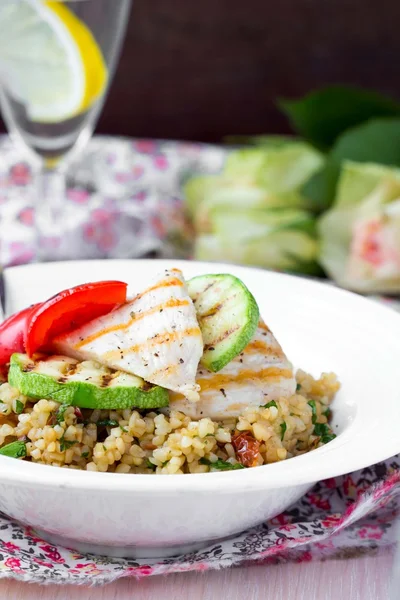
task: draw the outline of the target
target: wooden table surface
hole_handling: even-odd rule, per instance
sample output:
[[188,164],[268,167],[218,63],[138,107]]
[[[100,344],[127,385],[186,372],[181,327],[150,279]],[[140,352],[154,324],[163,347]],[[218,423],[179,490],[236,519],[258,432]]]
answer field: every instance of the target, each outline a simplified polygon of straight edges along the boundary
[[201,574],[193,573],[154,577],[138,581],[126,578],[109,585],[97,588],[70,586],[41,586],[34,584],[24,584],[8,580],[0,581],[0,599],[5,600],[124,600],[133,599],[137,600],[212,600],[216,599],[247,600],[389,600],[389,585],[393,560],[390,553],[382,556],[365,558],[273,566],[259,566],[228,569]]

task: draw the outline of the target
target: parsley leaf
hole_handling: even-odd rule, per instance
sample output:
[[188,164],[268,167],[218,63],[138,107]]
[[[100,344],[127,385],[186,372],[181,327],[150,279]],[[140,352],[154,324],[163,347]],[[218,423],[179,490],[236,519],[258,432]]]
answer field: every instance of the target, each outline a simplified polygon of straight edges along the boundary
[[246,468],[240,463],[232,464],[228,462],[221,459],[216,460],[218,461],[212,462],[208,459],[207,459],[203,457],[199,460],[200,464],[207,465],[213,468],[220,470],[234,470]]
[[26,456],[26,446],[24,442],[20,441],[15,441],[0,448],[0,455],[2,455],[14,458],[22,458]]
[[89,453],[87,450],[86,452],[84,452],[80,455],[84,458],[88,458],[89,454]]
[[314,430],[314,434],[318,436],[322,436],[326,435],[330,433],[330,429],[328,425],[324,423],[315,423]]
[[287,425],[285,421],[284,422],[280,424],[281,432],[281,441],[283,441],[285,434],[285,433],[287,429]]
[[301,384],[299,383],[297,383],[296,387],[296,391],[299,391],[301,388]]
[[57,424],[59,424],[65,420],[64,418],[65,412],[70,405],[68,404],[61,404],[57,412],[57,419],[56,417]]
[[312,423],[315,424],[317,419],[317,416],[316,403],[314,400],[310,400],[308,403],[312,410]]
[[95,423],[97,426],[98,427],[103,427],[101,426],[108,427],[106,426],[114,427],[118,427],[119,425],[118,421],[111,419],[103,419],[105,420],[100,420]]
[[149,459],[147,459],[146,464],[147,468],[148,468],[154,471],[156,470],[156,465],[152,463]]
[[321,442],[324,444],[325,444],[331,441],[336,438],[336,434],[332,433],[329,433],[321,438]]
[[64,436],[62,436],[62,437],[60,440],[60,451],[63,452],[72,447],[73,445],[79,443],[76,441],[69,441],[64,439]]
[[268,408],[273,407],[278,408],[277,405],[277,403],[273,400],[271,401],[266,404],[261,406],[261,408]]
[[327,424],[316,423],[314,427],[314,434],[320,437],[321,439],[321,443],[325,444],[333,440],[336,436],[337,435],[333,433],[330,428]]
[[25,407],[25,406],[21,401],[17,400],[16,401],[15,405],[16,407],[14,412],[17,414],[21,414],[23,411]]

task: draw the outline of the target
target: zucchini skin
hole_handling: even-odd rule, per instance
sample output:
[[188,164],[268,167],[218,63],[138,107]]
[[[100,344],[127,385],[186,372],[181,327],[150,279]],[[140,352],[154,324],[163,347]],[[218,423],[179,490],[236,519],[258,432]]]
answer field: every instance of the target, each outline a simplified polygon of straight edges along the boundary
[[[196,308],[198,321],[203,335],[204,349],[201,364],[212,372],[218,372],[242,352],[254,336],[256,332],[260,316],[258,305],[254,297],[242,281],[233,275],[227,274],[211,274],[194,277],[188,283],[189,293]],[[214,295],[217,303],[214,308],[203,313],[201,305],[208,295],[210,297]],[[245,308],[236,318],[232,312],[236,307],[230,303],[235,292],[240,295],[238,305],[240,309]],[[212,289],[215,284],[225,286],[220,296]],[[225,343],[231,335],[231,343]],[[216,324],[212,326],[213,317]]]
[[74,381],[60,382],[48,375],[37,373],[23,366],[26,359],[25,355],[13,354],[11,358],[8,379],[9,383],[23,394],[34,399],[52,399],[60,403],[90,409],[108,409],[121,410],[129,408],[149,409],[169,406],[169,396],[168,391],[155,385],[145,392],[142,388],[123,386],[102,388],[88,382],[80,381]]

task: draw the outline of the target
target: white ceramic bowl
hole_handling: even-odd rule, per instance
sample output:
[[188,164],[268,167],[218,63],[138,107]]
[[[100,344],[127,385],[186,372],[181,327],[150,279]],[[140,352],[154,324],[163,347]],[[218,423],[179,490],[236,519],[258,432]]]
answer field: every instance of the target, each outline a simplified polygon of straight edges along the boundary
[[255,525],[283,511],[319,480],[353,471],[400,453],[400,367],[400,316],[389,309],[358,296],[321,283],[259,270],[224,265],[176,261],[103,261],[55,263],[18,267],[5,271],[7,307],[9,313],[75,284],[109,278],[127,281],[133,291],[142,289],[152,275],[168,266],[180,267],[187,277],[210,272],[231,272],[243,279],[258,300],[262,314],[294,364],[316,375],[323,371],[335,371],[343,385],[333,405],[335,440],[321,448],[304,455],[279,463],[241,471],[171,476],[108,474],[61,469],[0,457],[0,510],[39,531],[47,540],[80,550],[116,556],[161,557],[196,548],[211,540],[228,536]]

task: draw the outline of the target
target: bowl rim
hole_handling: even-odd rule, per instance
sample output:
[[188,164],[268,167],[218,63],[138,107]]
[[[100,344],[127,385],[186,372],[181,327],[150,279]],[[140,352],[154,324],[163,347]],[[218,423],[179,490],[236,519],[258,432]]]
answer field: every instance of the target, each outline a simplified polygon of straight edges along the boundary
[[[351,443],[344,443],[341,434],[327,445],[300,456],[279,462],[245,470],[195,474],[189,476],[175,475],[161,477],[150,474],[122,474],[94,472],[54,467],[0,456],[0,482],[42,487],[73,489],[86,489],[94,492],[111,493],[147,493],[153,491],[160,493],[191,493],[195,491],[220,493],[233,491],[248,492],[256,489],[293,487],[299,485],[311,485],[317,481],[350,473],[387,459],[400,452],[400,436],[384,437],[385,445],[367,444],[363,453],[351,454]],[[43,271],[62,268],[66,265],[83,268],[97,263],[99,266],[112,263],[122,266],[140,263],[149,264],[153,270],[162,269],[172,265],[185,269],[185,265],[197,265],[201,268],[209,268],[211,272],[231,270],[239,275],[248,273],[273,280],[285,278],[293,285],[301,285],[311,292],[319,290],[329,294],[332,301],[346,299],[368,311],[371,318],[380,319],[386,330],[398,339],[400,348],[400,315],[388,307],[349,291],[330,285],[326,282],[254,268],[218,263],[196,262],[182,260],[154,259],[106,259],[100,260],[69,261],[25,265],[7,268],[6,272]]]

